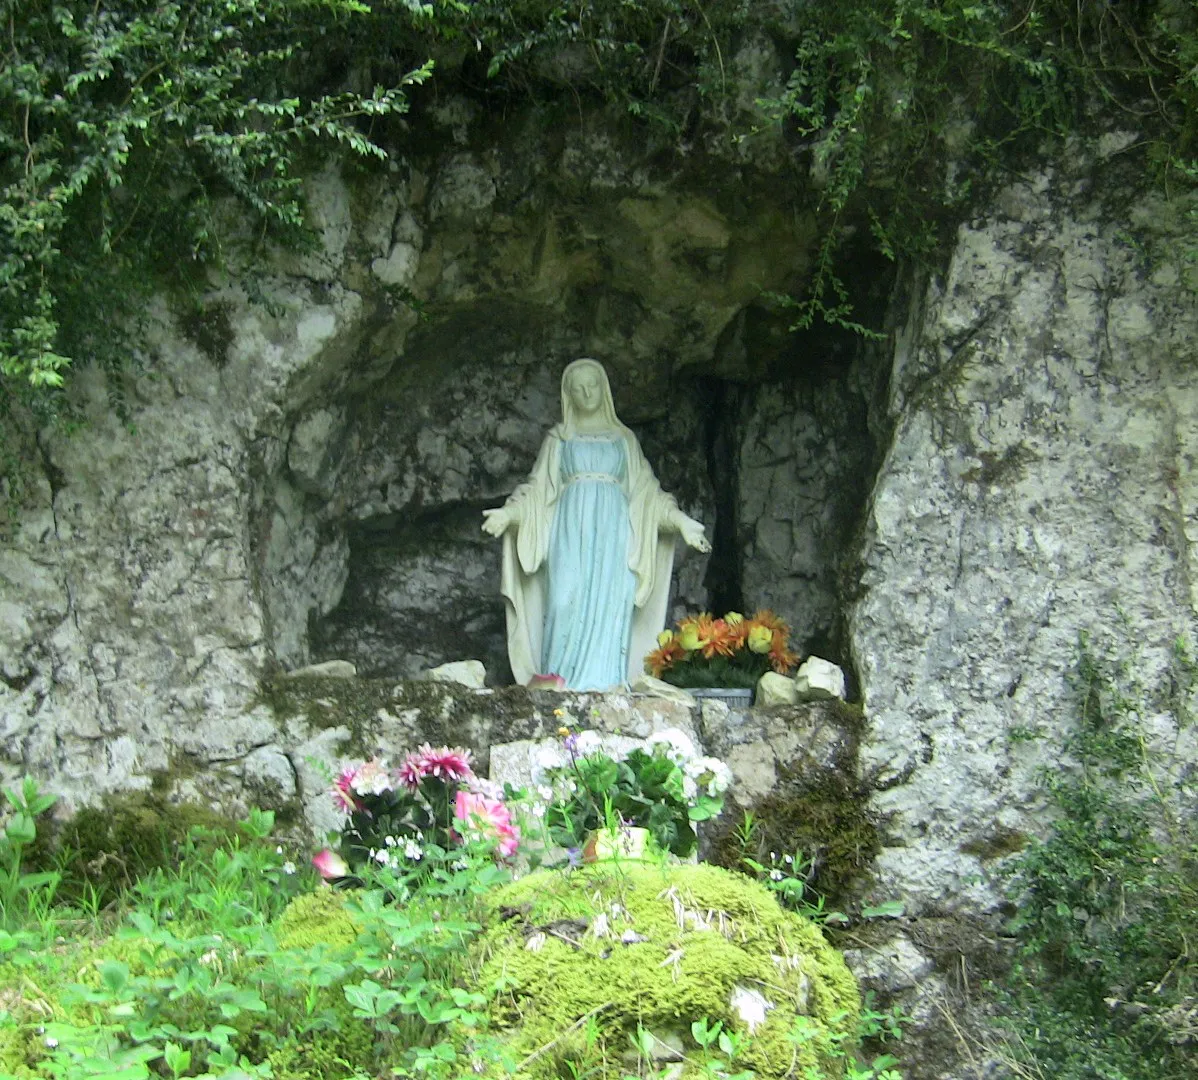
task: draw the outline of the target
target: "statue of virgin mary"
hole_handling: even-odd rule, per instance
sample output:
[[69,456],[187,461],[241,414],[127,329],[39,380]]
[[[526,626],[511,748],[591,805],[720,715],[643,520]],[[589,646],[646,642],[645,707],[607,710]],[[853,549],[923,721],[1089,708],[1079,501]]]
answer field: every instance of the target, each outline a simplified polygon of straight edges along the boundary
[[681,511],[675,500],[661,488],[634,435],[616,416],[607,376],[599,362],[585,357],[566,366],[561,383],[562,420],[546,434],[529,479],[517,487],[502,507],[484,511],[483,530],[503,540],[501,591],[505,601],[509,658],[516,683],[525,684],[536,675],[559,675],[571,690],[603,690],[623,686],[643,671],[643,662],[664,625],[676,536],[700,552],[711,550],[701,524]]

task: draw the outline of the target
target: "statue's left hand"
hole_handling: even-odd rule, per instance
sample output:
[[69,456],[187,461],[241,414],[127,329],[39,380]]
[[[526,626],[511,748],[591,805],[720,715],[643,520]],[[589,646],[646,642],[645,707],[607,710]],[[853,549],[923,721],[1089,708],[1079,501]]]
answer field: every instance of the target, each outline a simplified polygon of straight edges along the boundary
[[696,550],[703,553],[709,553],[712,547],[706,537],[703,525],[699,522],[684,515],[680,515],[678,524],[680,534],[687,545]]

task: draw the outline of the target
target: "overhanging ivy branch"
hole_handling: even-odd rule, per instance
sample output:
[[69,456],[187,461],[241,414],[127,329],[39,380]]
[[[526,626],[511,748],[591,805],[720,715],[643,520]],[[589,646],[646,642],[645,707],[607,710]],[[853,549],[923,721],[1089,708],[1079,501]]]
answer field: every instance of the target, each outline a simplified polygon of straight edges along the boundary
[[350,0],[203,0],[151,4],[130,0],[101,5],[77,0],[0,0],[3,63],[0,67],[0,377],[45,389],[61,385],[70,352],[104,360],[96,314],[139,294],[149,278],[168,279],[186,266],[219,258],[221,231],[211,211],[215,198],[232,193],[267,228],[295,238],[303,221],[299,158],[307,146],[328,143],[360,157],[386,156],[370,132],[374,121],[407,109],[406,89],[428,77],[432,64],[422,64],[369,93],[305,94],[302,82],[314,49],[350,39],[354,25],[378,18],[370,6]]
[[1013,3],[966,0],[841,0],[808,4],[795,48],[795,68],[782,95],[759,103],[766,114],[784,126],[800,160],[808,160],[825,232],[804,296],[795,302],[800,327],[817,317],[848,327],[834,255],[847,230],[844,222],[868,220],[879,250],[887,257],[921,261],[938,246],[929,239],[985,186],[999,178],[1017,159],[1081,132],[1093,123],[1095,105],[1116,122],[1131,117],[1160,179],[1193,189],[1192,148],[1198,138],[1195,64],[1198,60],[1198,5],[1191,0],[1137,5],[1078,4],[1071,0],[1023,0]]

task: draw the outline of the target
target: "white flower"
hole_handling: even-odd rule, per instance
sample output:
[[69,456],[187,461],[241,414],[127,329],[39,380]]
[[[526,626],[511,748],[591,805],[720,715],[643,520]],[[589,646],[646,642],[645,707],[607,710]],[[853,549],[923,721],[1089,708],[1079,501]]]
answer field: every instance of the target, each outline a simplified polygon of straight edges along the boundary
[[391,776],[385,761],[375,758],[360,765],[355,771],[350,783],[352,791],[359,795],[379,795],[391,789]]
[[472,777],[467,788],[472,792],[493,800],[503,800],[505,793],[502,785],[489,779],[480,777]]
[[650,735],[646,741],[646,745],[651,753],[656,753],[659,747],[663,754],[680,766],[696,755],[696,750],[692,740],[685,732],[676,728],[669,728]]
[[287,875],[294,875],[297,871],[296,865],[293,861],[287,860],[282,866],[282,871]]
[[782,871],[778,869],[772,869],[769,874],[770,879],[774,881],[780,881],[783,879],[784,875]]
[[591,730],[586,730],[578,733],[574,738],[574,752],[576,757],[587,757],[602,750],[602,739],[598,732]]
[[698,796],[698,786],[695,780],[688,775],[684,775],[683,780],[683,792],[685,801],[689,804],[694,804]]
[[542,784],[537,787],[537,794],[542,801],[546,803],[553,801],[554,793],[552,786]]
[[421,859],[423,852],[421,845],[413,839],[407,839],[404,845],[404,854],[406,858],[413,860],[417,860]]
[[386,865],[390,858],[389,853],[385,848],[376,851],[372,849],[369,856],[381,865]]
[[283,854],[283,849],[281,845],[276,846],[276,854]]
[[724,794],[732,783],[733,777],[731,770],[723,761],[713,757],[699,757],[684,764],[685,772],[705,788],[708,795],[714,798]]
[[754,1034],[757,1028],[765,1022],[767,1012],[775,1007],[774,1004],[765,999],[758,991],[745,988],[738,985],[733,988],[730,1003],[731,1008],[747,1026],[750,1034]]
[[386,847],[391,848],[397,846],[397,841],[395,837],[389,835],[384,838],[384,843]]

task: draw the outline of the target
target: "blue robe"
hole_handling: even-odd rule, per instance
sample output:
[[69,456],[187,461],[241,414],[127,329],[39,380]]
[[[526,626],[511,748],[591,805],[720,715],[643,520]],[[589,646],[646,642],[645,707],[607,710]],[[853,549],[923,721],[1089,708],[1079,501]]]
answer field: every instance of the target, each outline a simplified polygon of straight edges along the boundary
[[542,644],[541,670],[561,675],[572,690],[604,690],[625,683],[629,669],[629,646],[637,579],[628,562],[632,534],[626,489],[627,465],[624,437],[614,433],[595,436],[578,435],[563,441],[560,457],[561,494],[554,511],[547,556],[546,607]]
[[[614,424],[610,432],[579,435],[562,422],[548,432],[528,480],[517,487],[507,503],[519,525],[504,531],[501,586],[506,608],[509,656],[515,682],[524,686],[535,674],[560,674],[571,689],[620,687],[643,673],[644,656],[654,648],[665,619],[676,533],[660,528],[676,511],[676,501],[661,489],[631,430]],[[630,575],[633,582],[630,602],[626,591]],[[560,587],[550,588],[551,573]],[[627,661],[620,669],[619,654]],[[595,472],[600,478],[579,475]]]

